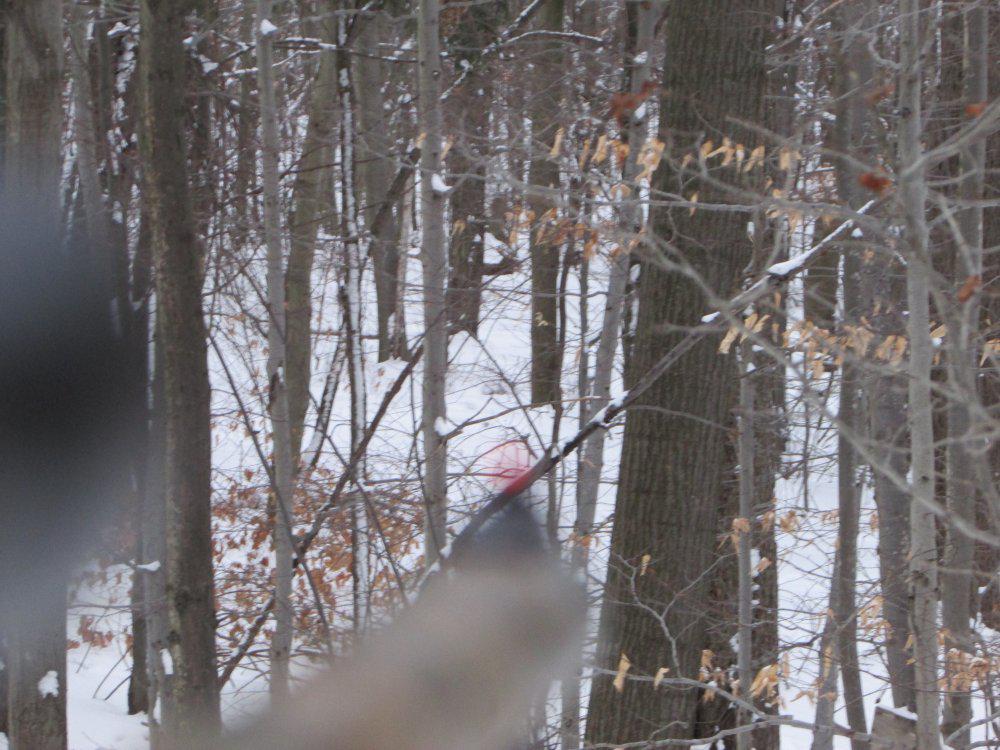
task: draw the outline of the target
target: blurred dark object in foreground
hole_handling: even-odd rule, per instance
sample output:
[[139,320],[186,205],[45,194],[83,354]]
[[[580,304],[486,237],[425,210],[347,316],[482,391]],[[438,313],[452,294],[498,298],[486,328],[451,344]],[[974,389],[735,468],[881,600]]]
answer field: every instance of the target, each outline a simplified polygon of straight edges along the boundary
[[302,687],[288,704],[265,713],[246,730],[220,745],[227,750],[320,750],[325,748],[435,750],[506,750],[523,745],[530,708],[545,698],[551,685],[581,646],[585,613],[583,589],[562,569],[558,556],[545,548],[544,538],[523,498],[516,499],[477,534],[475,548],[429,580],[416,603],[401,614],[397,621],[365,642],[356,654],[337,663],[331,671]]
[[0,207],[0,503],[0,617],[30,618],[34,592],[47,582],[64,583],[69,567],[79,562],[116,497],[127,487],[126,433],[134,410],[129,408],[125,349],[109,274],[99,253],[82,242],[65,243],[58,226],[46,223],[43,212],[9,203]]

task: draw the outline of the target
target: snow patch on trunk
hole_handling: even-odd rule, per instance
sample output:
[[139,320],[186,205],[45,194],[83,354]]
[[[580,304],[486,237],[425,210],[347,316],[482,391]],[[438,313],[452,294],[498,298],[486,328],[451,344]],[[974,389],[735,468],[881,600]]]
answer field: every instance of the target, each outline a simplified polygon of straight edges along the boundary
[[38,682],[37,686],[39,694],[42,698],[50,696],[54,697],[58,697],[60,693],[58,675],[55,670],[49,670]]

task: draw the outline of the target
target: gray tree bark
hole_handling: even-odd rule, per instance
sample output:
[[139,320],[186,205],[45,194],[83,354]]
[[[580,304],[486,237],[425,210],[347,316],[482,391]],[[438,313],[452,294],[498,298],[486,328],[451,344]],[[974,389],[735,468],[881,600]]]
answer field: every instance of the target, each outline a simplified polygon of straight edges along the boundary
[[[660,667],[669,667],[672,676],[696,677],[705,641],[704,614],[710,598],[706,574],[715,554],[723,476],[727,475],[727,423],[735,402],[737,380],[733,358],[718,352],[719,339],[709,336],[694,345],[683,360],[652,386],[628,414],[611,545],[611,559],[602,608],[596,664],[613,672],[624,652],[639,673],[656,674]],[[769,22],[780,10],[780,2],[715,0],[701,4],[671,4],[665,26],[668,51],[662,86],[671,92],[661,100],[661,139],[671,138],[673,150],[654,176],[654,188],[676,192],[681,177],[675,170],[683,155],[697,148],[699,134],[709,127],[717,140],[724,134],[752,149],[754,135],[733,126],[730,119],[763,123],[766,84],[764,51],[769,38]],[[693,690],[653,690],[651,685],[626,680],[620,695],[609,678],[599,673],[592,684],[586,742],[622,743],[655,737],[692,737],[699,695]],[[652,211],[652,230],[718,294],[734,292],[752,253],[746,230],[747,217],[737,212],[659,208]],[[636,335],[626,380],[631,384],[684,335],[683,327],[696,325],[707,306],[699,287],[682,274],[665,269],[652,257],[642,262]],[[652,571],[635,579],[636,597],[657,609],[672,605],[661,622],[634,605],[631,574],[621,564],[638,566],[643,554],[650,554]],[[702,201],[727,202],[726,191],[698,182]],[[750,176],[736,175],[731,167],[718,167],[715,178],[737,182]]]
[[[838,419],[842,427],[838,434],[838,505],[839,511],[838,548],[841,564],[834,584],[839,590],[834,611],[837,624],[838,651],[846,712],[850,729],[863,735],[867,730],[858,654],[856,598],[860,497],[857,450],[847,433],[860,434],[859,401],[861,397],[859,365],[849,354],[842,363]],[[858,181],[859,171],[852,160],[864,154],[870,130],[870,109],[864,99],[864,93],[872,87],[874,68],[864,32],[873,10],[866,2],[839,9],[836,25],[842,36],[835,58],[838,64],[835,86],[838,97],[837,118],[833,127],[832,142],[838,152],[837,186],[840,200],[858,210],[865,200]],[[843,290],[844,328],[860,326],[863,306],[861,294],[861,253],[851,248],[843,254]],[[868,743],[852,738],[852,750],[864,750]]]
[[[320,53],[319,65],[310,90],[308,122],[292,188],[292,205],[288,219],[290,244],[286,275],[286,387],[289,415],[293,469],[298,469],[305,416],[310,402],[311,358],[312,287],[311,280],[319,228],[331,218],[335,210],[332,198],[333,181],[332,168],[337,95],[336,52],[324,48]],[[336,43],[336,21],[327,17],[320,23],[321,39],[328,44]]]
[[[624,294],[628,278],[630,254],[624,250],[611,257],[608,283],[589,399],[581,405],[581,423],[586,423],[610,402],[611,384],[622,321]],[[599,430],[587,440],[582,451],[577,488],[577,502],[571,563],[575,574],[586,580],[590,539],[593,530],[604,459],[605,430]],[[643,220],[638,188],[633,183],[638,172],[637,157],[642,148],[648,124],[645,120],[632,119],[629,123],[626,136],[630,145],[630,153],[623,170],[622,181],[632,187],[634,199],[622,201],[617,220],[623,246],[627,246],[641,230]],[[652,68],[654,23],[662,11],[662,3],[655,3],[648,7],[637,4],[628,6],[629,12],[636,14],[635,23],[629,25],[636,37],[631,45],[633,61],[639,59],[641,63],[631,63],[629,80],[631,92],[639,92],[649,78]],[[574,750],[580,744],[580,681],[582,677],[582,662],[570,679],[571,689],[564,686],[561,743],[564,750]]]
[[273,537],[275,560],[275,629],[271,643],[271,664],[270,687],[272,699],[279,701],[288,698],[289,661],[292,645],[294,612],[292,602],[293,548],[292,542],[294,471],[287,384],[286,331],[286,281],[284,269],[284,250],[281,231],[279,167],[280,148],[273,60],[273,38],[277,28],[272,22],[272,0],[257,0],[256,39],[258,94],[260,115],[264,234],[267,262],[268,352],[267,366],[269,412],[272,428],[273,469],[271,477],[274,518]]
[[916,694],[917,723],[916,732],[918,750],[937,750],[940,746],[937,641],[937,557],[934,516],[931,509],[935,500],[935,473],[931,373],[933,352],[931,339],[929,302],[931,261],[928,251],[928,231],[925,214],[927,189],[925,171],[921,166],[922,63],[921,3],[917,0],[899,0],[900,70],[898,87],[900,115],[898,128],[899,198],[906,230],[908,330],[910,348],[908,425],[910,434],[912,487],[909,565],[913,637],[914,687]]
[[162,727],[170,723],[169,712],[173,710],[173,701],[166,697],[167,683],[162,654],[167,648],[168,624],[166,610],[166,512],[165,473],[166,437],[164,377],[164,347],[156,321],[155,308],[151,308],[153,276],[152,240],[147,211],[142,211],[134,264],[134,285],[138,298],[145,300],[136,319],[147,344],[145,351],[147,359],[152,345],[152,366],[146,374],[149,401],[147,440],[141,486],[141,525],[139,562],[147,567],[142,573],[143,613],[146,626],[145,642],[135,641],[135,649],[144,649],[147,672],[146,705],[150,728],[150,743],[152,750],[160,750],[164,745]]
[[211,476],[210,391],[207,368],[207,346],[201,299],[203,276],[201,246],[195,230],[186,165],[184,75],[186,56],[184,49],[185,19],[191,3],[162,0],[144,0],[141,5],[140,72],[142,107],[141,145],[146,171],[144,202],[149,216],[156,276],[158,325],[163,352],[165,418],[166,574],[167,649],[172,669],[165,674],[172,711],[163,711],[172,718],[164,732],[165,746],[172,748],[191,746],[199,733],[219,731],[219,704],[216,680],[211,528]]
[[[362,332],[361,282],[363,270],[363,261],[358,240],[361,225],[357,199],[359,192],[355,177],[356,165],[355,89],[346,50],[348,43],[347,20],[342,16],[338,20],[338,42],[337,75],[341,117],[340,142],[341,189],[341,231],[344,239],[340,293],[347,367],[350,385],[351,411],[350,420],[352,456],[358,448],[367,425]],[[362,633],[367,627],[369,604],[369,564],[370,545],[366,502],[355,502],[350,507],[353,593],[353,626],[356,633]],[[354,470],[356,487],[363,485],[366,461],[363,455]]]
[[[535,216],[531,231],[530,249],[531,261],[531,399],[533,403],[557,402],[560,398],[561,353],[558,343],[557,319],[558,307],[559,245],[554,241],[553,222],[545,216],[556,203],[541,194],[529,195],[528,203]],[[559,163],[549,154],[559,127],[564,59],[561,40],[554,39],[541,42],[532,73],[532,151],[529,173],[530,185],[545,190],[557,190],[560,182]],[[545,0],[539,19],[539,29],[553,31],[562,30],[565,0]]]
[[[399,274],[401,213],[398,196],[391,196],[396,167],[393,155],[396,148],[382,88],[392,83],[391,67],[380,60],[357,58],[352,71],[357,97],[357,157],[358,191],[363,190],[364,200],[361,212],[371,236],[370,252],[375,280],[379,361],[406,355],[406,344],[403,325],[403,307],[398,303],[403,280]],[[379,44],[390,39],[391,25],[382,14],[368,21],[358,35],[358,45],[374,58],[379,55]]]
[[477,59],[485,47],[494,39],[504,7],[502,3],[491,2],[468,8],[453,28],[446,42],[459,70],[463,70],[464,80],[448,99],[445,111],[447,129],[457,138],[449,153],[449,171],[459,179],[449,198],[452,228],[449,242],[450,274],[448,289],[448,315],[451,328],[477,335],[484,274],[484,238],[487,227],[486,186],[491,108],[484,104],[493,100],[495,72]]
[[[740,347],[741,370],[740,374],[738,420],[739,499],[739,517],[747,521],[749,528],[740,533],[737,541],[738,569],[738,659],[737,672],[739,683],[739,696],[745,700],[751,700],[750,687],[753,680],[753,576],[751,553],[753,540],[755,485],[755,429],[754,420],[755,398],[754,380],[752,376],[753,344],[748,338]],[[750,750],[752,737],[751,733],[744,733],[737,736],[737,750]],[[746,723],[752,718],[744,709],[737,713],[739,726]]]
[[[979,327],[981,298],[980,286],[974,285],[967,299],[958,299],[949,323],[949,380],[954,400],[948,406],[947,496],[949,515],[975,525],[976,484],[978,456],[973,455],[969,442],[976,428],[983,428],[977,382],[978,354],[974,339]],[[949,735],[972,720],[971,690],[964,686],[969,657],[974,650],[970,620],[974,613],[972,599],[975,544],[971,538],[949,526],[941,582],[943,628],[946,632],[946,687],[942,732]],[[982,3],[971,3],[963,11],[964,40],[963,49],[963,100],[974,107],[988,98],[988,8]],[[974,205],[959,212],[955,278],[956,289],[963,289],[967,279],[983,278],[983,208]],[[986,143],[984,138],[969,144],[960,154],[960,198],[971,205],[982,200],[985,181]],[[951,745],[958,748],[968,747],[971,733],[966,728]]]
[[420,217],[422,240],[421,260],[423,273],[424,355],[422,425],[424,452],[425,562],[428,566],[437,560],[440,549],[446,544],[447,496],[446,473],[446,444],[441,434],[446,414],[445,399],[448,347],[446,304],[447,264],[444,210],[447,189],[442,176],[440,83],[441,75],[439,22],[440,6],[438,0],[420,0],[418,17],[419,127],[423,140],[421,151]]

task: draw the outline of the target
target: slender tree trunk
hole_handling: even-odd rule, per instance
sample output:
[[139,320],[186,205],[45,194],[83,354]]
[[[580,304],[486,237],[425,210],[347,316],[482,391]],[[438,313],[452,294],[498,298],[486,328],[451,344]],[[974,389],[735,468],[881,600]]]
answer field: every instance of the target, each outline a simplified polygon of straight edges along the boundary
[[[840,564],[837,577],[832,583],[839,591],[832,607],[836,620],[839,662],[849,726],[856,732],[866,733],[866,723],[858,655],[856,604],[855,591],[857,584],[857,551],[860,505],[856,450],[843,430],[857,431],[858,374],[856,364],[846,357],[841,369],[841,383],[838,419],[843,429],[838,432],[838,514],[839,520],[837,541]],[[859,256],[855,253],[845,254],[843,284],[845,304],[845,323],[856,325],[859,294]],[[860,740],[852,740],[853,750],[863,750],[868,744]]]
[[[959,306],[950,320],[949,378],[954,400],[948,406],[947,498],[950,515],[971,525],[975,523],[977,459],[967,442],[981,418],[977,384],[978,355],[974,341],[980,318],[981,293],[976,285],[967,299],[956,301]],[[972,720],[970,689],[964,684],[973,648],[971,628],[974,555],[974,541],[949,525],[943,573],[941,577],[943,626],[946,632],[946,693],[942,731],[948,735]],[[988,10],[984,4],[972,3],[964,10],[963,83],[965,104],[975,106],[988,98]],[[959,233],[955,263],[956,288],[961,289],[968,278],[983,278],[983,211],[980,206],[961,210],[958,217]],[[964,202],[973,203],[982,200],[985,180],[986,142],[982,140],[969,144],[960,154],[960,194]],[[968,747],[971,732],[964,730],[952,745],[957,748]]]
[[[857,477],[858,459],[856,447],[846,433],[860,434],[862,421],[859,417],[860,374],[857,362],[849,355],[844,357],[841,371],[838,419],[842,427],[838,432],[838,507],[839,511],[838,546],[841,562],[834,585],[839,589],[834,610],[837,626],[838,651],[848,724],[855,733],[864,734],[867,730],[859,662],[855,588],[857,584],[857,552],[860,506],[860,484]],[[835,81],[838,105],[831,141],[841,157],[837,165],[837,186],[840,199],[854,209],[860,208],[866,196],[860,194],[859,175],[853,159],[867,152],[870,114],[863,94],[871,88],[874,68],[863,31],[871,21],[872,8],[864,1],[840,8],[835,24],[841,35]],[[862,323],[861,253],[848,247],[843,254],[843,331],[853,330]],[[864,750],[868,743],[852,738],[852,750]]]
[[169,750],[170,745],[164,731],[177,724],[174,715],[176,704],[171,693],[172,683],[167,674],[168,637],[170,632],[167,612],[166,577],[166,485],[165,466],[166,444],[166,412],[164,378],[164,348],[158,322],[155,322],[156,333],[154,337],[153,370],[151,374],[151,403],[149,429],[149,458],[143,498],[142,563],[148,567],[144,578],[145,616],[147,630],[145,647],[148,670],[148,712],[150,727],[150,744],[152,750]]
[[446,543],[447,496],[446,475],[446,445],[441,433],[446,431],[445,387],[448,349],[446,306],[447,260],[444,224],[445,187],[442,174],[440,84],[441,75],[439,21],[440,7],[438,0],[420,0],[418,22],[419,126],[423,139],[421,154],[420,216],[421,220],[425,344],[423,387],[422,427],[424,448],[424,496],[426,519],[425,563],[429,565],[436,561],[440,550]]
[[[887,625],[884,644],[893,705],[915,710],[914,672],[907,645],[911,631],[907,575],[909,544],[910,497],[889,475],[906,477],[910,465],[907,428],[907,387],[904,375],[895,368],[886,368],[883,363],[869,362],[864,375],[870,438],[872,442],[874,494],[878,517],[878,550],[883,616]],[[869,348],[873,351],[889,336],[905,335],[905,320],[903,313],[905,292],[902,269],[893,256],[874,256],[865,262],[862,276],[863,296],[868,306],[867,317],[876,336]]]
[[[828,615],[821,635],[817,657],[817,663],[819,674],[816,685],[817,696],[814,723],[816,727],[811,745],[811,750],[833,750],[833,722],[838,693],[839,660],[837,631],[835,618]],[[830,610],[837,609],[837,599],[840,589],[837,584],[840,577],[841,556],[839,550],[835,554],[831,581]]]
[[156,275],[158,325],[163,351],[165,417],[166,573],[167,649],[169,653],[169,695],[174,709],[164,737],[169,748],[191,746],[197,733],[219,731],[219,702],[216,681],[211,529],[211,445],[206,331],[202,313],[201,293],[203,275],[201,245],[196,235],[186,166],[184,74],[186,59],[183,42],[189,3],[164,0],[143,0],[141,7],[140,70],[142,101],[142,151],[146,171],[145,202],[149,215]]
[[70,31],[71,46],[69,60],[73,83],[73,111],[77,165],[88,238],[90,242],[100,245],[98,252],[104,253],[108,250],[103,246],[107,239],[105,212],[99,173],[99,158],[96,141],[98,132],[91,100],[92,83],[87,62],[89,55],[89,42],[87,32],[89,21],[88,13],[78,4],[73,4]]
[[920,2],[916,0],[899,0],[900,72],[898,85],[900,114],[898,138],[899,179],[899,198],[906,229],[907,263],[908,332],[910,345],[908,422],[910,431],[912,488],[909,567],[912,602],[913,652],[917,716],[917,750],[936,750],[940,747],[937,648],[937,555],[933,512],[935,475],[931,389],[932,344],[930,334],[929,301],[931,262],[928,250],[928,232],[925,214],[927,189],[924,169],[918,164],[922,155],[921,139],[922,85]]
[[[253,94],[254,76],[241,75],[239,85],[239,104],[236,125],[236,164],[233,177],[234,215],[234,225],[232,231],[233,246],[242,246],[246,240],[250,218],[249,210],[254,204],[253,193],[256,183],[256,150],[254,146],[256,128],[257,109]],[[243,6],[239,30],[240,40],[247,52],[238,58],[242,67],[249,68],[255,66],[254,31],[255,4],[247,1]]]
[[[745,700],[752,700],[750,689],[753,678],[753,576],[751,552],[753,542],[755,479],[755,430],[754,419],[755,399],[754,380],[752,376],[753,344],[748,338],[740,348],[741,368],[739,391],[738,426],[739,497],[739,518],[745,519],[747,526],[738,536],[738,658],[737,673],[739,681],[739,696]],[[752,737],[751,733],[744,733],[737,736],[737,750],[750,750]],[[737,724],[742,725],[748,723],[752,717],[744,710],[739,710]]]
[[[753,604],[752,656],[754,665],[776,665],[782,657],[779,630],[779,563],[774,519],[776,512],[775,488],[784,460],[788,422],[786,411],[786,365],[764,350],[753,354],[754,426],[754,494],[752,527],[759,563],[753,574],[757,589]],[[801,140],[801,134],[795,118],[799,67],[796,51],[800,43],[795,32],[803,3],[798,0],[788,0],[784,3],[782,29],[776,42],[785,52],[785,61],[769,70],[768,92],[775,103],[768,112],[767,127],[786,139],[785,144],[791,150]],[[787,260],[794,229],[786,216],[776,216],[767,221],[759,211],[755,220],[755,246],[754,273],[758,274],[770,263]],[[771,322],[760,333],[774,345],[779,345],[786,330],[786,295],[779,295],[768,304],[758,306],[758,314],[771,314]],[[769,161],[768,173],[775,183],[790,192],[799,177],[799,162],[794,158],[783,164],[780,157]],[[780,746],[780,726],[765,726],[753,731],[752,747],[756,750],[777,750]],[[759,712],[773,715],[781,711],[780,686],[753,698]],[[762,241],[758,241],[757,224],[761,224]]]
[[[133,593],[134,607],[141,607],[141,612],[133,615],[133,619],[141,618],[143,629],[133,628],[133,675],[130,684],[130,705],[148,713],[151,749],[156,750],[161,746],[160,722],[155,719],[154,709],[161,699],[163,669],[159,661],[160,648],[165,648],[167,632],[165,610],[165,533],[164,459],[165,454],[163,396],[162,348],[154,332],[155,318],[151,307],[153,288],[153,265],[150,230],[146,213],[142,212],[132,271],[132,299],[136,309],[133,332],[136,361],[136,384],[140,388],[142,424],[138,433],[137,500],[138,561],[143,567],[135,571],[133,583],[139,590]],[[134,674],[142,666],[143,676]]]
[[[715,556],[724,475],[729,474],[726,425],[735,403],[737,379],[732,356],[718,353],[718,338],[708,337],[696,343],[681,361],[650,388],[627,417],[618,495],[598,641],[597,667],[614,672],[624,653],[637,673],[656,674],[661,667],[670,668],[672,676],[697,677],[706,637],[705,612],[710,600],[706,573]],[[697,135],[710,126],[752,149],[755,137],[733,125],[731,119],[762,123],[766,85],[764,53],[770,21],[780,10],[780,3],[759,0],[750,3],[715,0],[698,4],[671,4],[666,25],[668,51],[662,86],[671,93],[661,99],[661,139],[672,138],[670,160],[664,159],[653,179],[655,189],[675,192],[682,179],[675,170],[684,155],[697,149]],[[603,672],[593,679],[586,741],[615,743],[693,735],[698,696],[694,690],[654,690],[649,683],[625,681],[620,694]],[[737,212],[654,208],[651,228],[720,296],[735,291],[751,256],[746,216]],[[662,267],[654,255],[642,263],[636,336],[626,376],[630,384],[685,334],[677,331],[697,324],[707,306],[699,287],[683,274]],[[754,180],[757,176],[720,165],[713,177],[726,181]],[[703,201],[727,202],[727,193],[706,183],[697,183]],[[671,605],[662,622],[633,604],[636,596],[646,604]],[[651,570],[635,579],[627,566],[639,566],[647,553]]]
[[[538,404],[558,401],[560,397],[561,354],[558,344],[557,318],[558,310],[559,247],[554,230],[556,201],[542,194],[532,194],[527,201],[536,218],[531,228],[530,252],[531,256],[531,402]],[[529,175],[530,185],[542,191],[558,190],[560,183],[559,162],[550,152],[557,136],[561,109],[563,66],[562,42],[557,39],[542,42],[532,74],[532,152]],[[562,30],[565,0],[547,0],[539,15],[541,30],[557,31]]]
[[[304,422],[310,399],[311,359],[312,286],[311,281],[318,231],[333,210],[332,191],[333,146],[337,93],[335,51],[325,49],[320,52],[319,66],[311,87],[308,122],[292,190],[292,206],[289,217],[290,248],[286,276],[286,376],[293,469],[298,469]],[[326,18],[320,25],[323,40],[330,45],[336,41],[336,23],[333,18]]]
[[[355,89],[346,50],[348,42],[347,21],[342,16],[338,20],[338,44],[340,48],[337,60],[341,119],[341,200],[342,210],[341,233],[345,237],[340,294],[344,324],[346,357],[350,386],[351,410],[351,448],[352,454],[360,443],[367,425],[364,372],[364,354],[362,338],[362,317],[361,284],[363,262],[358,241],[360,225],[357,201],[358,189],[355,177],[356,167]],[[370,545],[367,508],[362,495],[366,461],[363,456],[355,470],[355,484],[359,490],[360,500],[353,503],[350,507],[353,593],[353,626],[356,633],[362,633],[367,627],[369,604],[369,564]]]
[[258,0],[256,37],[258,90],[261,138],[264,234],[267,258],[268,342],[267,374],[269,383],[268,402],[272,427],[273,469],[271,476],[274,508],[273,537],[275,560],[275,629],[271,643],[271,665],[270,686],[272,698],[279,701],[286,699],[289,691],[289,662],[292,645],[294,612],[292,602],[293,548],[292,542],[294,473],[288,394],[286,383],[288,365],[286,357],[286,282],[284,270],[284,252],[281,232],[279,166],[280,148],[273,60],[273,38],[277,28],[272,22],[272,0]]
[[[393,357],[403,357],[406,352],[406,339],[400,336],[403,308],[397,303],[403,279],[399,276],[400,252],[399,234],[401,219],[397,197],[391,195],[396,168],[392,154],[396,150],[395,137],[385,107],[386,99],[382,89],[392,82],[391,66],[377,60],[358,57],[353,67],[353,79],[356,83],[358,134],[357,162],[358,188],[364,195],[363,213],[370,236],[370,254],[375,282],[378,338],[378,360],[383,361]],[[366,22],[358,37],[358,44],[373,57],[379,56],[379,44],[388,38],[391,26],[381,15]]]
[[[581,423],[585,423],[609,403],[611,395],[611,383],[622,320],[624,294],[628,276],[630,254],[623,249],[611,255],[608,283],[589,399],[581,402]],[[603,473],[605,432],[601,429],[587,440],[581,453],[576,503],[576,514],[571,562],[575,574],[585,582],[601,477]],[[628,6],[629,12],[637,14],[636,23],[629,25],[636,37],[631,46],[633,60],[642,60],[637,64],[633,63],[628,78],[632,92],[639,92],[649,78],[652,67],[654,24],[662,7],[659,2],[648,7],[634,3]],[[580,683],[582,679],[582,661],[576,665],[572,676],[564,681],[561,743],[563,750],[575,750],[580,745]],[[628,246],[641,230],[643,221],[638,187],[633,185],[633,200],[623,201],[617,219],[623,245]],[[634,119],[629,122],[626,136],[631,146],[623,171],[623,183],[632,185],[638,172],[638,159],[648,126],[646,119]]]
[[[1000,131],[987,137],[984,199],[988,202],[983,211],[983,248],[1000,246]],[[999,554],[993,545],[979,544],[976,551],[977,568],[983,572],[978,584],[986,586],[977,604],[985,624],[996,628],[1000,615],[1000,606],[996,606],[1000,585],[1000,578],[997,574]],[[988,459],[979,469],[981,474],[977,512],[979,523],[995,530],[997,510],[991,489],[1000,485],[1000,441],[994,441],[987,454]],[[985,361],[990,365],[979,380],[982,404],[993,413],[1000,402],[1000,371],[995,355]],[[994,339],[1000,331],[1000,296],[986,295],[982,301],[984,335]],[[989,59],[995,60],[1000,52],[1000,36],[996,33],[1000,25],[1000,9],[990,7],[988,15],[988,26],[990,33]],[[1000,278],[1000,258],[995,254],[984,254],[984,278]],[[1000,75],[990,74],[988,84],[988,99],[1000,98]]]

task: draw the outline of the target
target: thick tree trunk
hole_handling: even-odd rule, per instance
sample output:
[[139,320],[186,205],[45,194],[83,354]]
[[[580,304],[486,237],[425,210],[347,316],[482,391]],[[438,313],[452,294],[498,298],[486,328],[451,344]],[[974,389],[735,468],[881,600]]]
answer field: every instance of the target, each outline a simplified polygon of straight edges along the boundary
[[925,170],[918,165],[921,157],[922,68],[921,61],[922,39],[919,0],[899,0],[900,53],[898,158],[899,162],[899,198],[906,229],[907,257],[908,334],[910,347],[908,424],[910,433],[912,488],[910,523],[909,582],[912,601],[913,653],[917,716],[916,738],[918,750],[937,750],[940,746],[937,641],[937,557],[934,516],[931,509],[935,500],[935,473],[931,373],[933,351],[930,333],[929,291],[932,268],[928,248],[928,232],[925,213],[927,191]]
[[461,110],[455,116],[457,129],[463,140],[451,148],[450,171],[461,179],[450,196],[452,227],[450,242],[450,277],[448,289],[448,317],[453,330],[462,330],[474,335],[478,333],[479,314],[482,296],[486,200],[486,159],[484,146],[488,144],[490,110],[482,103],[491,99],[492,86],[485,77],[472,73],[467,78],[459,94],[452,97],[449,103]]
[[156,278],[158,325],[163,352],[165,419],[166,568],[167,662],[168,694],[173,705],[172,719],[164,730],[168,748],[191,746],[197,733],[219,731],[219,702],[216,680],[211,528],[211,477],[210,392],[207,367],[207,345],[201,298],[203,272],[201,244],[195,233],[186,163],[184,75],[186,59],[183,43],[188,2],[145,0],[141,4],[140,71],[142,102],[142,150],[146,172],[144,201],[149,214]]
[[[62,219],[60,208],[63,67],[62,0],[12,0],[5,4],[5,36],[4,45],[6,138],[3,171],[4,200],[27,207],[36,212],[34,219],[45,229],[60,226]],[[10,746],[16,750],[61,750],[67,746],[66,723],[66,582],[62,572],[40,566],[32,618],[11,618],[7,638],[8,715],[7,730]],[[42,679],[50,689],[39,689]]]
[[34,591],[33,622],[18,621],[7,640],[9,687],[8,740],[12,750],[65,750],[67,745],[66,690],[66,581],[42,580]]
[[[735,399],[737,378],[732,356],[718,353],[718,339],[708,338],[695,344],[684,360],[657,381],[628,415],[599,638],[598,667],[613,671],[624,653],[637,673],[652,674],[666,666],[674,676],[697,677],[705,639],[705,610],[708,604],[707,570],[715,555],[723,477],[727,474],[727,425]],[[708,126],[717,140],[724,134],[752,149],[754,136],[733,126],[729,118],[762,123],[766,85],[764,55],[770,20],[780,9],[780,2],[715,0],[701,4],[672,4],[666,25],[668,56],[662,85],[671,92],[661,100],[661,139],[669,135],[674,146],[669,163],[665,158],[654,178],[655,188],[675,192],[680,181],[673,167],[697,147],[697,136]],[[650,684],[626,681],[619,695],[610,677],[598,673],[592,687],[586,741],[619,743],[655,737],[692,737],[698,697],[696,690],[654,690]],[[747,217],[735,211],[654,209],[651,227],[719,295],[735,291],[752,253],[746,230]],[[643,261],[635,342],[627,376],[631,383],[684,335],[673,328],[696,325],[707,306],[699,286],[651,258]],[[669,606],[662,623],[634,605],[628,566],[639,566],[643,555],[651,556],[647,573],[634,579],[637,597],[659,610]],[[703,201],[726,202],[727,194],[706,183],[697,185]],[[724,180],[755,179],[754,175],[719,166],[713,176]]]
[[445,186],[441,170],[441,134],[439,1],[435,0],[420,0],[418,21],[419,127],[424,139],[421,150],[420,214],[422,239],[424,334],[424,357],[422,426],[424,450],[424,497],[426,518],[425,533],[425,563],[429,565],[436,561],[440,550],[446,543],[447,497],[446,472],[446,445],[441,433],[446,431],[445,387],[448,351],[446,304],[447,256],[444,224]]
[[494,38],[502,10],[501,3],[491,2],[469,7],[446,41],[459,70],[464,70],[464,81],[448,100],[445,113],[447,129],[457,137],[450,151],[449,171],[460,178],[449,199],[452,226],[450,240],[450,275],[448,291],[448,315],[451,328],[477,335],[484,273],[484,238],[487,226],[486,185],[491,110],[483,104],[493,99],[495,73],[476,59],[480,53]]
[[4,184],[12,197],[38,199],[33,207],[52,216],[57,223],[60,219],[60,199],[62,168],[61,139],[63,119],[62,102],[63,75],[62,0],[8,0],[5,27],[6,115],[6,150],[4,168]]

